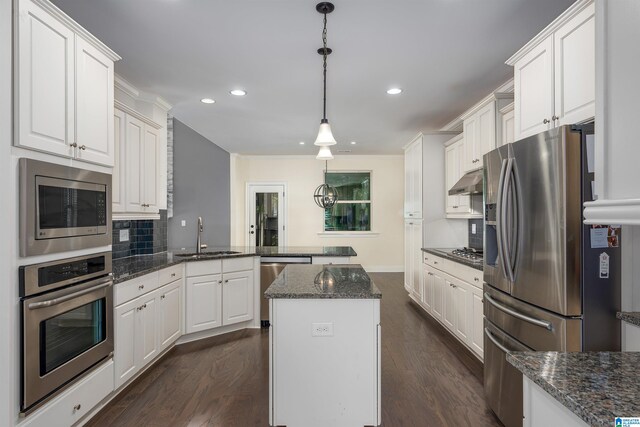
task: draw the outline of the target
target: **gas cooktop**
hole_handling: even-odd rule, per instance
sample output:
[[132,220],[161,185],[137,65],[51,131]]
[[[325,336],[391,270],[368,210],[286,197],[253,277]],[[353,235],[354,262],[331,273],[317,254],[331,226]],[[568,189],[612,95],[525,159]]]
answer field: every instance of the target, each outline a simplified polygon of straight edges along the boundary
[[464,247],[466,248],[456,249],[449,253],[453,257],[462,259],[469,262],[480,264],[483,262],[483,251],[475,249]]

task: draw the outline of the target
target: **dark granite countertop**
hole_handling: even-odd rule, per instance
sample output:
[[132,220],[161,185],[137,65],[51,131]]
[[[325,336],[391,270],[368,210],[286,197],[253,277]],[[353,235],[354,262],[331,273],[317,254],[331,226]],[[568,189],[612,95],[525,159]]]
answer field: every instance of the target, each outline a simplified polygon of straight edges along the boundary
[[638,385],[640,370],[640,352],[585,352],[581,353],[541,352],[514,352],[507,355],[507,361],[583,420],[590,425],[597,426],[612,425],[615,417],[637,417],[640,413],[640,392]]
[[382,294],[360,264],[327,265],[293,264],[285,267],[264,294],[266,298],[313,299],[380,299]]
[[618,312],[617,314],[617,318],[628,323],[638,326],[640,326],[640,312]]
[[436,255],[441,257],[473,268],[482,271],[483,269],[483,263],[475,263],[459,258],[451,256],[449,253],[455,249],[428,248],[422,248],[422,251]]
[[200,255],[192,256],[195,252],[195,248],[190,248],[159,253],[151,255],[141,255],[117,259],[113,260],[113,268],[114,284],[128,280],[183,262],[202,261],[216,259],[256,256],[282,257],[303,256],[320,256],[343,257],[357,256],[356,252],[349,246],[339,246],[331,247],[286,247],[282,248],[274,247],[210,247],[203,251]]

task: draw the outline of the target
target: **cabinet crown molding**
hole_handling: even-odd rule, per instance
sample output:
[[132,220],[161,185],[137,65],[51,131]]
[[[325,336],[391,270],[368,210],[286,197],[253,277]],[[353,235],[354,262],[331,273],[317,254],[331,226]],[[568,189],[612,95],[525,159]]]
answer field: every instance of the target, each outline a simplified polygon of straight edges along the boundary
[[116,108],[122,111],[152,127],[156,129],[161,129],[163,126],[163,124],[156,123],[156,122],[140,113],[134,109],[125,104],[118,100],[113,101]]
[[450,146],[463,139],[464,135],[463,133],[459,133],[459,134],[455,136],[449,140],[444,143],[444,147],[446,147]]
[[29,0],[45,10],[51,15],[68,27],[94,47],[114,62],[122,59],[119,55],[112,50],[66,14],[60,9],[48,0]]
[[553,21],[532,39],[506,61],[505,64],[512,66],[541,42],[548,37],[583,10],[587,7],[594,3],[594,0],[578,0]]
[[640,199],[603,199],[584,203],[584,224],[603,224],[626,225],[640,225]]
[[502,100],[514,99],[514,92],[492,92],[469,109],[455,119],[444,126],[440,131],[443,132],[457,131],[461,132],[464,120],[472,116],[481,109],[491,102]]

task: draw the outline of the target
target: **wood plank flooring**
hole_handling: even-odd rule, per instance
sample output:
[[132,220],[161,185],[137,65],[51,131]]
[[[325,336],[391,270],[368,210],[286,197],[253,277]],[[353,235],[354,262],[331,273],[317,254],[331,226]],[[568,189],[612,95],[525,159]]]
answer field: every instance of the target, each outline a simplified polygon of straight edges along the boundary
[[[178,346],[121,393],[86,425],[92,427],[112,426],[159,427],[190,426],[235,427],[268,426],[268,333],[264,331],[242,331],[224,336]],[[436,322],[410,302],[402,285],[403,277],[401,273],[370,274],[383,293],[381,308],[382,340],[382,427],[465,426],[501,426],[485,403],[482,384],[482,366],[479,361]]]

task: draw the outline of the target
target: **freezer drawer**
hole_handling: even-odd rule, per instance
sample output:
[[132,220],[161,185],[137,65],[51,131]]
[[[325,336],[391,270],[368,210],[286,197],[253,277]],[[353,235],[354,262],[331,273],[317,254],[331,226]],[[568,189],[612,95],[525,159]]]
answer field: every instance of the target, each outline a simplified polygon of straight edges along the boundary
[[582,351],[582,319],[564,317],[523,302],[512,297],[485,284],[484,289],[484,315],[492,323],[519,341],[536,351]]
[[506,353],[510,351],[532,351],[528,347],[509,336],[485,319],[484,324],[484,388],[487,403],[506,427],[522,427],[523,404],[522,373],[506,361]]

